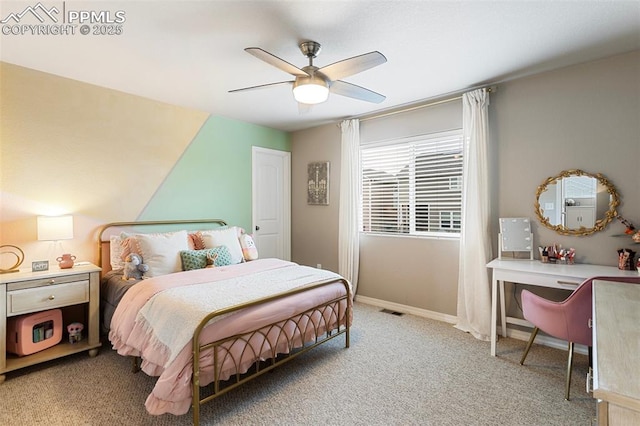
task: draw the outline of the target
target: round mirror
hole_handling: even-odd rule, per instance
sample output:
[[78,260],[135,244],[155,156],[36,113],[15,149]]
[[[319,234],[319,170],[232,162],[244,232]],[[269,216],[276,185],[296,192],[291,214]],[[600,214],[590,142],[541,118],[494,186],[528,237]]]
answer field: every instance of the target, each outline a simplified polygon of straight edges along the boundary
[[592,174],[576,169],[563,171],[557,176],[548,178],[537,188],[535,207],[536,214],[540,222],[546,227],[553,230],[562,235],[589,235],[595,232],[603,230],[617,215],[616,209],[619,204],[619,197],[615,187],[601,174]]

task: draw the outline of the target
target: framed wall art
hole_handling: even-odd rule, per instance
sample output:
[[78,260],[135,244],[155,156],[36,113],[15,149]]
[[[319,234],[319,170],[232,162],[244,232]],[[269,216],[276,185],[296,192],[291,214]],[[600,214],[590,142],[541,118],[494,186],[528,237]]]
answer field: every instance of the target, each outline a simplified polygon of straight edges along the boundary
[[329,177],[330,163],[326,161],[324,162],[313,162],[308,164],[308,188],[307,200],[309,205],[329,205]]

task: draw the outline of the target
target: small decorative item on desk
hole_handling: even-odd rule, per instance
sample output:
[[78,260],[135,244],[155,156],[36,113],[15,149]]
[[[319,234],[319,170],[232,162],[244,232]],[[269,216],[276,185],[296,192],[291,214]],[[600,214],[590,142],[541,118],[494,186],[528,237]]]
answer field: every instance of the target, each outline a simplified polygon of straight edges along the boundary
[[567,249],[563,249],[561,245],[555,244],[554,245],[545,247],[541,246],[539,247],[539,251],[542,263],[553,263],[574,264],[575,256],[576,252],[574,248]]
[[570,265],[574,264],[575,256],[575,250],[574,248],[570,248],[566,253],[565,255],[567,264],[571,264]]
[[69,334],[69,342],[73,344],[78,342],[83,339],[82,338],[82,331],[84,327],[82,323],[77,322],[73,322],[75,323],[72,323],[67,326],[67,330]]
[[540,246],[539,248],[540,258],[542,263],[549,263],[549,254],[548,249],[549,248]]
[[635,258],[636,252],[632,250],[628,249],[619,249],[618,252],[619,259],[618,260],[618,268],[621,270],[635,270],[636,268]]
[[59,266],[61,269],[65,269],[72,268],[74,264],[74,260],[76,259],[76,256],[69,254],[63,254],[63,255],[57,258],[56,261],[59,262]]

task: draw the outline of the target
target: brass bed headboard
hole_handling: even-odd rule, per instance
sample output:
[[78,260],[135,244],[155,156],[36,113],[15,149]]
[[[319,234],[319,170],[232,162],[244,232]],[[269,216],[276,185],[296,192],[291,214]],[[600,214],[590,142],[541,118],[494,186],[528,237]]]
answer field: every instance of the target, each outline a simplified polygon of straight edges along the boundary
[[110,252],[110,236],[116,228],[121,230],[142,227],[148,227],[147,229],[155,227],[165,228],[163,232],[167,231],[167,227],[175,228],[178,225],[208,225],[215,224],[220,227],[229,225],[224,220],[218,219],[188,219],[184,220],[168,220],[146,221],[116,222],[106,224],[100,227],[98,231],[98,243],[99,247],[98,260],[99,264],[102,268],[102,275],[111,269],[109,256]]

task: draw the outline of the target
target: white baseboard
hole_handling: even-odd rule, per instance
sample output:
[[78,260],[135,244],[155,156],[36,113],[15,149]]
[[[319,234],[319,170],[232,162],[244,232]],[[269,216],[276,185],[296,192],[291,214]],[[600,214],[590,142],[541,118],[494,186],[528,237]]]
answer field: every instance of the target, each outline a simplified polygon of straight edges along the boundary
[[391,302],[364,296],[356,295],[355,300],[362,303],[387,309],[398,312],[410,314],[422,317],[436,320],[453,324],[457,323],[457,317],[450,315],[437,312]]
[[[356,295],[354,299],[358,302],[398,312],[405,313],[453,324],[457,324],[457,317],[455,316],[441,313],[405,305],[378,299],[365,296]],[[534,343],[550,347],[564,350],[568,350],[568,346],[567,342],[550,336],[538,334]],[[529,341],[530,333],[526,331],[507,328],[507,337],[525,341]],[[587,347],[583,345],[575,345],[575,352],[586,355],[588,351]],[[498,335],[501,336],[501,327],[498,326]]]

